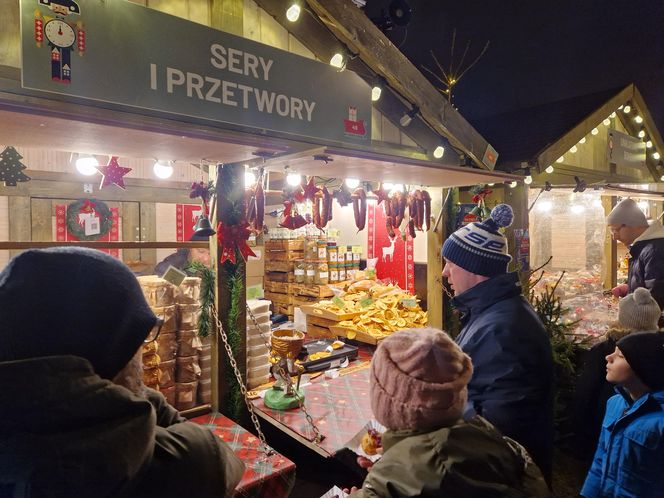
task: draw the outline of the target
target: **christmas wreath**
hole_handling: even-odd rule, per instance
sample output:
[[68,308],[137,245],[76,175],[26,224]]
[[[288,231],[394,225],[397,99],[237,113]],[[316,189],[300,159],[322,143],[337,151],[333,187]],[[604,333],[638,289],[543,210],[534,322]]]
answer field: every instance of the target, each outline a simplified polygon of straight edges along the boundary
[[[66,219],[67,228],[70,234],[81,240],[96,240],[102,237],[108,233],[112,225],[112,213],[108,206],[102,201],[94,201],[90,199],[81,199],[71,203],[67,206]],[[85,232],[85,224],[79,215],[92,214],[99,218],[99,233],[88,235]]]

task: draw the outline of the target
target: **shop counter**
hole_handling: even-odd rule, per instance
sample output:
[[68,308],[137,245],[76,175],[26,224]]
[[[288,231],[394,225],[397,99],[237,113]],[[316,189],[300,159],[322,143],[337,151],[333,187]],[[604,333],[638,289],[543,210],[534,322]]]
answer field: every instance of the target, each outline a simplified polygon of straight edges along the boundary
[[295,483],[295,464],[283,456],[277,453],[267,456],[260,450],[258,438],[221,414],[204,415],[191,419],[191,421],[206,427],[213,431],[216,435],[231,447],[234,452],[245,464],[245,471],[236,489],[235,498],[287,498]]

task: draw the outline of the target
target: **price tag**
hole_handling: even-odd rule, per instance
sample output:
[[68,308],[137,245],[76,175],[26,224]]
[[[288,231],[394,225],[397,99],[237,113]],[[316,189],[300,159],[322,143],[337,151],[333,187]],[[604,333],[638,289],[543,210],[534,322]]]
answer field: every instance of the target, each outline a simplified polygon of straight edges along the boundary
[[263,298],[264,296],[264,291],[262,285],[258,284],[259,285],[255,285],[247,287],[246,294],[246,298],[249,299],[256,299]]
[[375,301],[371,298],[366,298],[359,301],[360,306],[364,308],[369,306],[373,304],[374,302]]
[[333,300],[334,305],[341,309],[342,309],[345,307],[345,303],[342,299],[337,296],[335,296],[334,295]]
[[417,302],[415,297],[411,297],[413,298],[403,298],[401,302],[403,307],[410,308],[414,308],[417,306]]

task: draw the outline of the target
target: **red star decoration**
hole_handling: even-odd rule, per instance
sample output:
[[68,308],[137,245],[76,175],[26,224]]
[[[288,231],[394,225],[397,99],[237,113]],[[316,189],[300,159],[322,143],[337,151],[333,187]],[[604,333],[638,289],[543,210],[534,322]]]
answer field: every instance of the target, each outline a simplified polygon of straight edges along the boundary
[[112,184],[116,185],[124,190],[125,186],[123,177],[133,169],[129,168],[123,167],[118,164],[118,157],[113,155],[109,161],[108,165],[97,167],[97,170],[102,174],[102,178],[100,186],[100,190]]
[[314,176],[310,177],[309,181],[304,190],[304,199],[307,200],[314,200],[316,195],[320,190],[321,189],[317,187],[314,182]]

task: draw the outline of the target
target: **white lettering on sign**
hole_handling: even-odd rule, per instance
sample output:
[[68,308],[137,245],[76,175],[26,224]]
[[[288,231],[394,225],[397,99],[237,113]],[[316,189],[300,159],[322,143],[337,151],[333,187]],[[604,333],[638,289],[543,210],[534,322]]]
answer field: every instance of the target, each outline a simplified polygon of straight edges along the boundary
[[265,59],[261,56],[257,56],[253,54],[232,48],[228,48],[216,43],[210,46],[210,51],[211,55],[210,62],[215,68],[247,76],[251,74],[255,79],[269,80],[269,72],[274,62],[272,59]]
[[[242,106],[245,110],[256,110],[262,113],[273,114],[296,120],[311,122],[316,106],[316,102],[305,99],[251,86],[196,73],[169,67],[160,70],[157,64],[149,63],[150,77],[150,90],[158,91],[160,78],[165,78],[165,86],[167,93],[176,95],[180,94],[190,98],[232,107]],[[216,61],[215,67],[233,69],[232,73],[237,71],[240,60],[248,60],[249,64],[243,74],[251,73],[256,77],[263,74],[266,79],[273,62],[245,53],[245,58],[240,58],[240,51],[228,49],[216,44],[219,55],[223,54],[223,58],[211,59]]]

